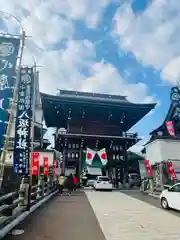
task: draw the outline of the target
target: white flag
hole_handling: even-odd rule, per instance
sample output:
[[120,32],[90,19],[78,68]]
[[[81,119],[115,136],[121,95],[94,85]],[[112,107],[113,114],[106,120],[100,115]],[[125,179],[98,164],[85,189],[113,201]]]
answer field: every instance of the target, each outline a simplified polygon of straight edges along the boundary
[[97,152],[89,148],[87,148],[86,153],[86,164],[91,166],[95,155],[96,153]]
[[106,165],[108,161],[106,151],[106,149],[104,148],[97,152],[98,156],[99,155],[102,165],[105,166]]

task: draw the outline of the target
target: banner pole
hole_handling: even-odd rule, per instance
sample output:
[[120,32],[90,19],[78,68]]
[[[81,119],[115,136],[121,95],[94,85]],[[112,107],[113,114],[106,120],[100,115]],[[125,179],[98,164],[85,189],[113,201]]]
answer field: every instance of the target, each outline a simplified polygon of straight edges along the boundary
[[16,102],[18,90],[19,83],[20,77],[21,64],[22,60],[23,52],[25,43],[25,39],[26,35],[24,30],[22,28],[21,41],[20,52],[18,68],[17,73],[16,83],[14,89],[13,95],[12,102],[10,105],[9,114],[9,119],[7,124],[7,128],[5,138],[4,145],[0,160],[0,189],[1,191],[3,181],[3,177],[4,173],[5,162],[7,154],[9,142],[9,140],[11,132],[13,120],[13,109],[16,108]]
[[37,79],[36,62],[34,62],[34,73],[33,90],[32,107],[32,116],[31,133],[31,147],[29,159],[29,184],[28,195],[28,199],[27,210],[29,210],[30,209],[31,201],[32,182],[32,156],[34,149],[34,135],[35,119],[35,102],[36,104],[35,97],[35,82]]

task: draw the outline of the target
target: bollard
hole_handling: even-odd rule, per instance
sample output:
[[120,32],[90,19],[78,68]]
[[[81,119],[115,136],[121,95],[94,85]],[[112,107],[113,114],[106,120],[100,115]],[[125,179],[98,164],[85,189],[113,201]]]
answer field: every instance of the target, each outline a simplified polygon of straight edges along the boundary
[[37,186],[32,186],[31,197],[31,201],[34,202],[36,201],[37,197]]
[[45,192],[45,184],[44,179],[41,175],[41,181],[42,179],[41,184],[42,194],[42,198],[44,198]]
[[21,207],[26,205],[27,203],[25,201],[25,186],[26,188],[25,184],[26,186],[25,179],[23,178],[20,185],[19,194],[19,200],[22,199],[24,199],[24,201],[20,201],[18,205],[19,208],[21,208]]
[[40,177],[38,181],[37,195],[37,199],[39,199],[43,197],[43,189],[42,191],[43,180],[41,176]]

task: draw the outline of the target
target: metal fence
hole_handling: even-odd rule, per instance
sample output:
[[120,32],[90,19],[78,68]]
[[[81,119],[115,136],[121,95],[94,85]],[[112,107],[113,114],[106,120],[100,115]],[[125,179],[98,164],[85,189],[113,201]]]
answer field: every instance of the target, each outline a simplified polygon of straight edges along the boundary
[[[28,184],[25,183],[21,184],[20,189],[19,191],[12,192],[4,195],[0,197],[0,239],[1,239],[8,233],[17,225],[22,221],[31,213],[34,211],[49,199],[57,193],[56,181],[48,182],[42,181],[38,184],[33,186],[32,187],[30,192],[29,189]],[[30,201],[27,200],[29,199]]]

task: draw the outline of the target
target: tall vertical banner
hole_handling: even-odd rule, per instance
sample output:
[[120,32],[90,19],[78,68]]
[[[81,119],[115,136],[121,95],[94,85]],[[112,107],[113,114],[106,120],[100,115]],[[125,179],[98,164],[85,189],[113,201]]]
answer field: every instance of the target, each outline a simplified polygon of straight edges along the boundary
[[153,175],[152,168],[150,164],[149,160],[144,160],[144,165],[148,174],[149,177],[152,177]]
[[32,175],[34,176],[38,176],[39,174],[39,159],[40,155],[39,152],[33,152],[32,155]]
[[14,151],[14,156],[13,169],[15,174],[21,176],[27,176],[29,173],[29,160],[30,154],[31,138],[30,133],[31,133],[32,111],[32,106],[34,83],[34,77],[33,68],[31,68],[25,67],[27,68],[22,68],[20,74],[20,79],[18,89],[17,108],[16,115],[15,130]]
[[171,177],[172,181],[175,181],[177,179],[176,175],[175,170],[171,161],[168,161],[167,165],[168,171]]
[[6,123],[8,120],[8,112],[9,104],[12,99],[13,95],[13,89],[15,85],[16,79],[16,74],[15,70],[18,54],[18,53],[20,46],[20,39],[18,38],[14,38],[10,37],[0,36],[0,152],[4,151],[3,150],[4,144],[4,136],[6,132]]
[[49,168],[48,157],[46,156],[44,156],[44,176],[47,176],[49,173]]
[[53,160],[53,176],[56,176],[56,160]]

